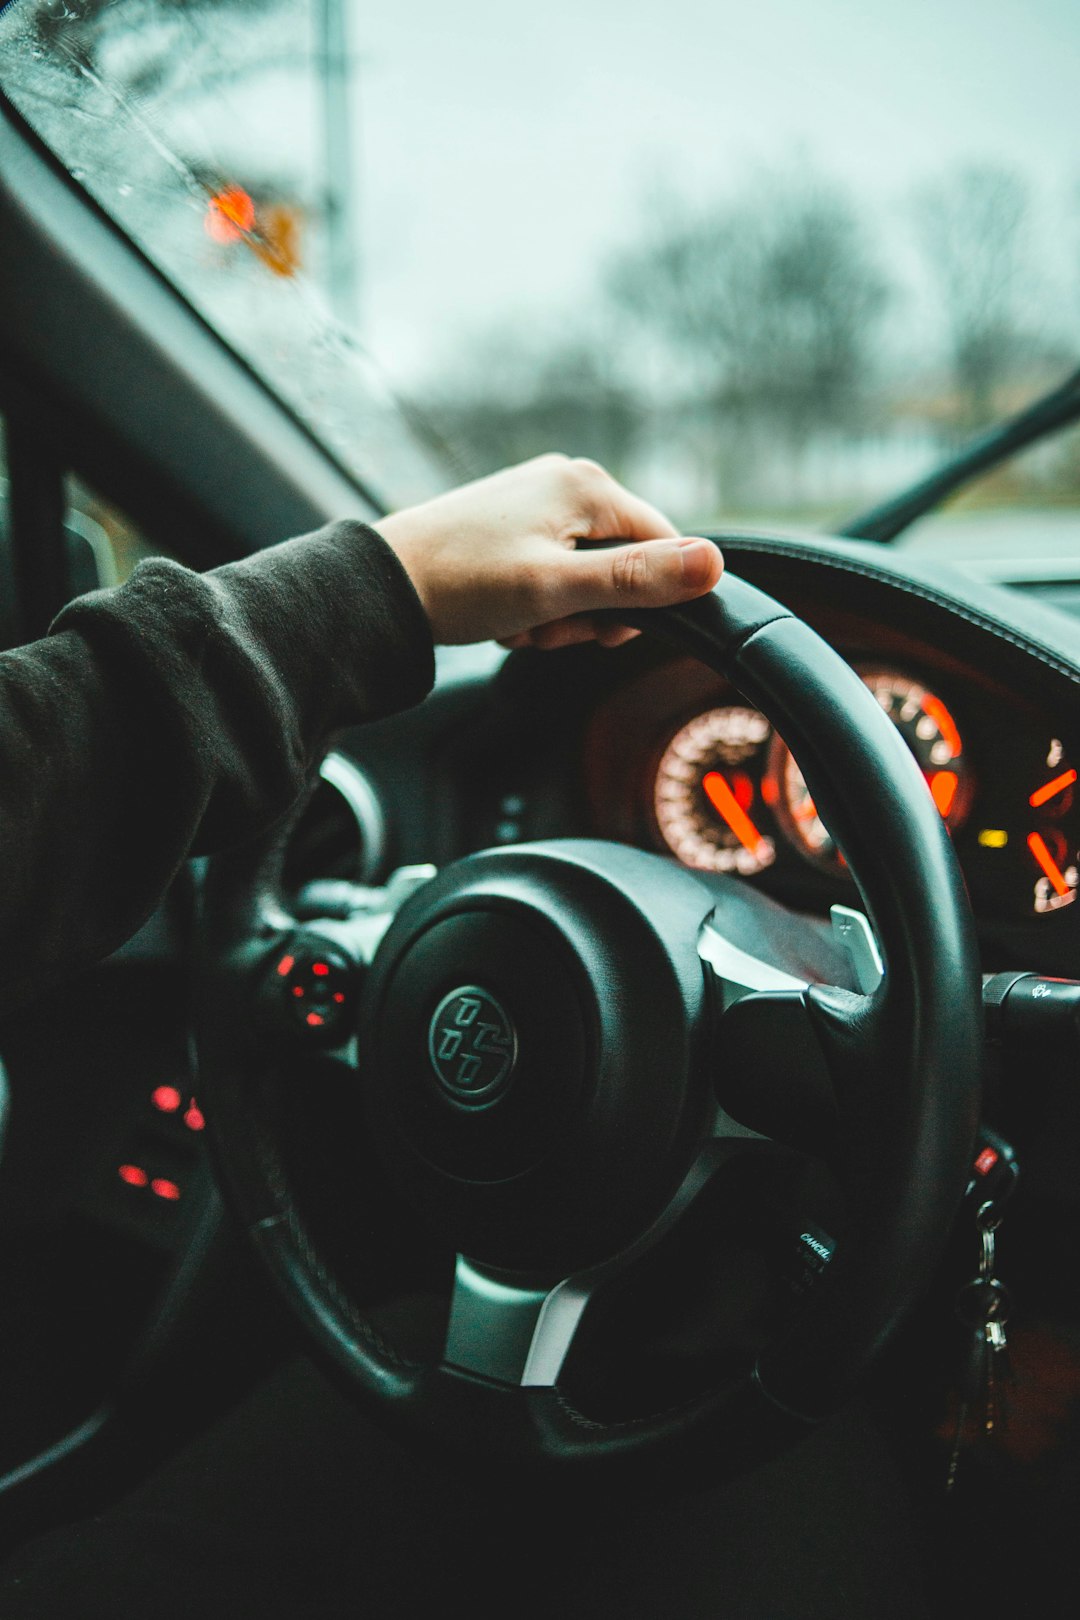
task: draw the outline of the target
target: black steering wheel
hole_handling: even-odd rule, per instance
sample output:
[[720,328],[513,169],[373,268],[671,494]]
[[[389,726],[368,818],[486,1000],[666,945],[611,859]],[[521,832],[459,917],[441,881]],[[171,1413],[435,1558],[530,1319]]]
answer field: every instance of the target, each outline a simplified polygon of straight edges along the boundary
[[[587,1469],[705,1459],[716,1472],[737,1472],[790,1443],[849,1397],[931,1277],[968,1178],[979,1111],[982,1040],[981,981],[971,913],[950,841],[907,747],[858,677],[810,628],[757,589],[729,575],[711,597],[634,620],[728,678],[784,736],[859,887],[884,969],[861,990],[805,981],[771,962],[738,882],[713,883],[663,858],[602,841],[555,841],[470,854],[423,883],[408,877],[342,915],[299,922],[284,910],[279,881],[284,834],[214,860],[207,877],[200,1052],[211,1144],[229,1199],[315,1348],[375,1416],[401,1433],[477,1456]],[[733,1223],[753,1227],[755,1176],[774,1177],[778,1155],[824,1162],[840,1196],[833,1231],[793,1230],[809,1268],[771,1289],[757,1329],[706,1360],[705,1375],[636,1409],[590,1408],[570,1375],[608,1301],[632,1298],[637,1275],[661,1275],[669,1297],[705,1284],[680,1245],[695,1230],[696,1253],[724,1246]],[[442,1353],[422,1360],[404,1356],[354,1298],[353,1260],[372,1239],[372,1174],[455,1261]],[[295,1118],[346,1098],[355,1138],[340,1140],[333,1202],[345,1247],[323,1242],[314,1184],[296,1147]],[[321,1080],[309,1078],[305,1040],[322,1044]]]

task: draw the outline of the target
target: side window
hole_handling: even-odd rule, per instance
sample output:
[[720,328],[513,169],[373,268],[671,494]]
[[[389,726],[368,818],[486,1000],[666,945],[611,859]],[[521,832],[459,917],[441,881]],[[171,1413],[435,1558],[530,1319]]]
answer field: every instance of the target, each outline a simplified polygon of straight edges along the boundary
[[79,477],[70,474],[65,481],[66,508],[65,535],[69,568],[69,582],[72,596],[91,590],[123,583],[140,560],[161,553],[121,510]]
[[141,559],[162,552],[120,508],[66,466],[64,424],[39,413],[33,404],[7,402],[7,410],[0,409],[0,647],[13,647],[42,635],[64,604],[80,594],[122,583]]

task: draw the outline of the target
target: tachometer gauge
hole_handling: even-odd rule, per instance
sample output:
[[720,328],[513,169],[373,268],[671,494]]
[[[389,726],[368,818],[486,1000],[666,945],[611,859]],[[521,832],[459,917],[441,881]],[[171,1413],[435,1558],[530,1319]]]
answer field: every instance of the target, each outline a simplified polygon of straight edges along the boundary
[[[939,811],[951,831],[962,825],[971,803],[971,779],[957,725],[941,699],[914,680],[890,670],[872,669],[859,671],[862,679],[907,743],[921,769]],[[796,848],[810,860],[835,871],[843,862],[828,830],[820,818],[800,770],[789,750],[777,739],[765,788],[776,797],[779,820]]]
[[665,748],[656,771],[653,796],[655,820],[665,844],[684,864],[706,870],[753,875],[772,864],[776,853],[774,838],[761,828],[760,798],[763,767],[773,730],[760,711],[731,704],[698,715],[679,730]]

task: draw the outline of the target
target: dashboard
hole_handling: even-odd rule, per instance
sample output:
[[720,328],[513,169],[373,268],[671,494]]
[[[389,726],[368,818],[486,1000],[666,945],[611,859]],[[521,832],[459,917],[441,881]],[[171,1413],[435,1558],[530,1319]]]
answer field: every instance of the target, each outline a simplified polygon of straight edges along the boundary
[[[842,853],[820,816],[798,763],[764,715],[747,705],[734,689],[691,660],[673,660],[629,679],[599,704],[589,728],[583,763],[597,832],[669,854],[692,868],[737,875],[813,908],[851,897],[855,888]],[[975,908],[984,919],[1027,924],[1049,919],[1075,903],[1080,865],[1080,799],[1067,715],[1027,706],[1006,690],[989,691],[976,672],[934,669],[910,658],[902,663],[872,658],[867,638],[851,648],[840,647],[910,748],[954,842]]]
[[[815,810],[812,790],[768,720],[717,674],[645,634],[614,652],[583,645],[558,654],[449,648],[434,693],[415,709],[341,734],[335,758],[293,832],[284,877],[295,901],[308,892],[312,917],[328,913],[326,882],[381,883],[400,865],[449,862],[481,847],[560,837],[597,837],[629,843],[757,890],[799,915],[825,920],[833,903],[859,904],[852,877]],[[1015,969],[1080,978],[1080,620],[1007,589],[857,543],[723,538],[730,568],[771,593],[816,629],[860,672],[914,754],[949,829],[972,897],[985,972]],[[175,889],[162,916],[85,982],[64,1019],[42,1021],[33,1007],[8,1028],[5,1055],[19,1099],[0,1201],[22,1234],[9,1259],[8,1291],[18,1299],[24,1274],[49,1280],[49,1300],[24,1313],[36,1332],[14,1337],[4,1366],[8,1387],[26,1390],[39,1375],[43,1399],[27,1402],[24,1428],[12,1425],[0,1464],[16,1462],[54,1434],[56,1385],[70,1387],[73,1422],[102,1387],[197,1226],[212,1213],[189,1048],[185,974],[177,971],[196,898],[184,884]],[[1019,1154],[1026,1183],[1024,1300],[1041,1299],[1040,1255],[1058,1255],[1064,1233],[1080,1247],[1074,1145],[1080,1134],[1080,1093],[1072,1064],[1032,1061],[1027,1053],[988,1089],[988,1120]],[[188,1360],[170,1386],[197,1393],[221,1386],[221,1321],[239,1380],[264,1340],[257,1290],[224,1260],[224,1298],[213,1302],[214,1339],[197,1378]],[[57,1322],[80,1285],[87,1291],[86,1320],[104,1324],[80,1338],[77,1379],[64,1361],[70,1345]],[[97,1032],[92,1070],[87,1067],[85,1030]],[[41,1144],[48,1142],[49,1174],[41,1174]]]
[[[352,733],[346,743],[375,786],[389,831],[386,864],[429,860],[439,864],[484,846],[539,838],[593,836],[632,844],[707,872],[728,875],[801,913],[826,917],[832,903],[859,904],[855,881],[814,804],[813,788],[769,721],[717,674],[645,634],[613,653],[585,645],[560,653],[451,651],[435,694],[417,711]],[[1080,633],[1078,620],[1023,593],[933,560],[856,542],[733,534],[722,537],[729,567],[788,606],[826,638],[859,673],[910,748],[950,833],[969,890],[988,973],[1013,967],[1072,977],[1080,971]],[[425,791],[417,793],[419,759]]]

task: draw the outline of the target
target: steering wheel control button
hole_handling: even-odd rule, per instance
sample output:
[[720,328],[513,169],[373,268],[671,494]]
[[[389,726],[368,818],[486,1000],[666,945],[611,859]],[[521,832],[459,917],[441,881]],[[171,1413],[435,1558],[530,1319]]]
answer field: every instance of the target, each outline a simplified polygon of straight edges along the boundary
[[1039,975],[1028,972],[996,974],[984,980],[984,1002],[986,1009],[988,1034],[1008,1050],[1029,1053],[1032,1049],[1061,1051],[1073,1056],[1080,1048],[1080,981]]
[[354,965],[344,952],[324,940],[293,940],[275,961],[272,978],[289,1023],[313,1040],[331,1041],[341,1038],[347,1028],[354,1005]]
[[831,1260],[836,1247],[836,1240],[821,1227],[808,1222],[798,1233],[791,1258],[789,1284],[794,1294],[800,1296],[806,1293],[821,1276]]
[[494,995],[479,986],[465,985],[449,992],[439,1003],[429,1025],[428,1050],[432,1069],[441,1087],[453,1103],[470,1108],[489,1106],[507,1087],[517,1059],[517,1033],[508,1013]]

